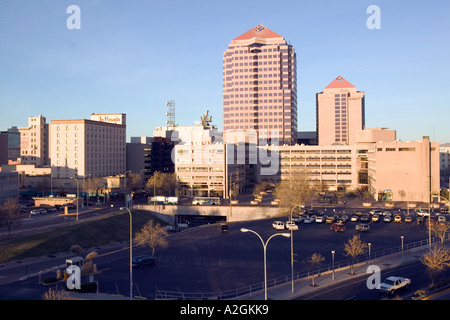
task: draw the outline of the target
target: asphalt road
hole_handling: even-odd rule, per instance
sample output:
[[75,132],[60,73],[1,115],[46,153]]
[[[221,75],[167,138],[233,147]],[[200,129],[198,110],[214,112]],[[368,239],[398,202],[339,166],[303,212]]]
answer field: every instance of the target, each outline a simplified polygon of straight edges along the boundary
[[[158,248],[155,253],[159,260],[156,265],[133,269],[133,294],[150,299],[154,298],[158,292],[170,291],[188,293],[207,293],[238,289],[262,283],[264,279],[263,248],[261,241],[256,235],[239,231],[243,227],[248,228],[258,233],[264,241],[279,231],[272,228],[272,223],[275,219],[229,223],[230,229],[228,233],[219,233],[218,224],[206,225],[169,235],[169,248]],[[331,264],[331,250],[335,251],[335,264],[348,259],[343,253],[345,244],[353,235],[358,233],[354,228],[356,223],[348,221],[346,231],[341,233],[331,232],[329,224],[299,224],[300,230],[294,232],[294,256],[296,261],[294,265],[295,272],[307,272],[307,267],[303,262],[314,253],[321,253],[325,260],[322,265]],[[366,233],[361,233],[361,239],[366,242],[370,242],[373,255],[378,251],[401,246],[400,236],[404,235],[404,244],[427,239],[428,233],[427,228],[414,224],[381,223],[369,223],[371,230]],[[99,258],[95,261],[98,270],[103,271],[94,278],[99,282],[99,292],[129,296],[129,251],[124,247],[122,251]],[[291,273],[290,254],[291,239],[281,237],[273,237],[267,247],[267,279],[283,278]],[[37,284],[37,278],[33,277],[24,281],[10,283],[0,288],[0,298],[7,299],[26,298],[37,299],[49,288]],[[151,249],[142,247],[133,248],[133,255],[151,254]],[[5,276],[0,267],[0,281]],[[334,296],[339,297],[342,291],[337,290]],[[371,299],[371,297],[362,296],[362,299]],[[22,271],[25,266],[18,266]]]

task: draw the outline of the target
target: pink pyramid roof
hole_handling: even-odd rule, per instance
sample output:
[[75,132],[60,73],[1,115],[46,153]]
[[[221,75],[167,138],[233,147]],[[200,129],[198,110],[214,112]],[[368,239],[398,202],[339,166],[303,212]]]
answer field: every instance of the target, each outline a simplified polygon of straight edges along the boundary
[[253,28],[241,35],[234,39],[232,40],[235,41],[244,40],[248,40],[254,38],[266,38],[264,39],[271,38],[283,38],[282,36],[271,30],[262,25],[259,25],[254,28]]
[[342,88],[357,88],[345,79],[340,76],[339,76],[329,84],[325,89]]

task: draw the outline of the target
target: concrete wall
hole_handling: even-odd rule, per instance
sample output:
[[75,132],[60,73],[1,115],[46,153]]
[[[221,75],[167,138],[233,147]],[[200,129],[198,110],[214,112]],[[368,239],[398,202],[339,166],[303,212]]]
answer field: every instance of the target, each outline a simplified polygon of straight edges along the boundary
[[232,206],[230,211],[230,206],[201,206],[161,205],[155,205],[157,206],[152,205],[135,205],[133,208],[141,210],[154,211],[156,212],[156,216],[169,223],[174,224],[176,215],[187,215],[210,216],[225,216],[229,222],[238,221],[245,221],[250,220],[263,219],[277,216],[284,212],[283,208],[275,207],[249,206]]

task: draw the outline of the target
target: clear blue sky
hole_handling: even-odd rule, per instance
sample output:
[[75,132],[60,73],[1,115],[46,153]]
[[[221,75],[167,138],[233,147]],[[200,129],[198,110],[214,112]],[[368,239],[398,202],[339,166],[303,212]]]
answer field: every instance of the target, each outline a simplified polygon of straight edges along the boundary
[[[208,109],[215,125],[222,129],[222,56],[231,40],[255,26],[262,24],[278,33],[294,46],[297,54],[298,75],[299,131],[315,131],[315,95],[340,74],[366,94],[366,127],[386,127],[397,130],[397,137],[403,140],[417,140],[426,135],[441,143],[450,142],[450,0],[418,1],[388,0],[303,0],[254,1],[250,0],[178,0],[164,1],[142,0],[0,0],[0,131],[15,126],[27,126],[27,117],[42,114],[49,120],[89,118],[91,113],[127,113],[127,136],[151,136],[155,127],[165,124],[166,100],[176,100],[176,124],[191,125]],[[81,30],[70,30],[66,27],[67,9],[73,3],[81,8]],[[378,5],[381,11],[381,30],[369,30],[365,24],[370,15],[366,11],[370,5]]]

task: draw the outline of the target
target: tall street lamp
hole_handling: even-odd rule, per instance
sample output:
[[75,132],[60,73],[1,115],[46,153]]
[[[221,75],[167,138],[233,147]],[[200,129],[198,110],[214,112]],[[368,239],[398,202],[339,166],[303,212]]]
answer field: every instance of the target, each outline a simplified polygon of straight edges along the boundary
[[78,221],[79,209],[79,183],[78,179],[74,177],[70,177],[70,179],[74,179],[76,181],[77,185],[77,196],[76,198],[77,204],[76,221]]
[[264,252],[264,274],[265,294],[265,300],[267,300],[267,257],[266,252],[267,246],[269,242],[273,237],[278,236],[290,237],[291,235],[288,233],[277,233],[268,238],[266,242],[264,242],[260,235],[254,231],[246,228],[240,228],[241,232],[251,232],[258,236],[262,243]]
[[[290,236],[291,240],[291,288],[292,294],[294,291],[294,265],[293,267],[294,262],[293,243],[293,229],[291,226],[291,232]],[[290,214],[290,221],[292,227],[293,211],[296,207],[301,207],[301,205],[296,205],[291,209]]]
[[133,284],[132,265],[132,215],[130,209],[127,207],[121,207],[120,210],[127,210],[129,214],[130,222],[130,241],[129,239],[130,245],[130,250],[129,248],[130,254],[129,259],[130,271],[129,269],[130,277],[130,300],[132,300],[133,294]]
[[333,250],[331,251],[332,255],[332,280],[335,280],[335,267],[334,262],[335,250]]

